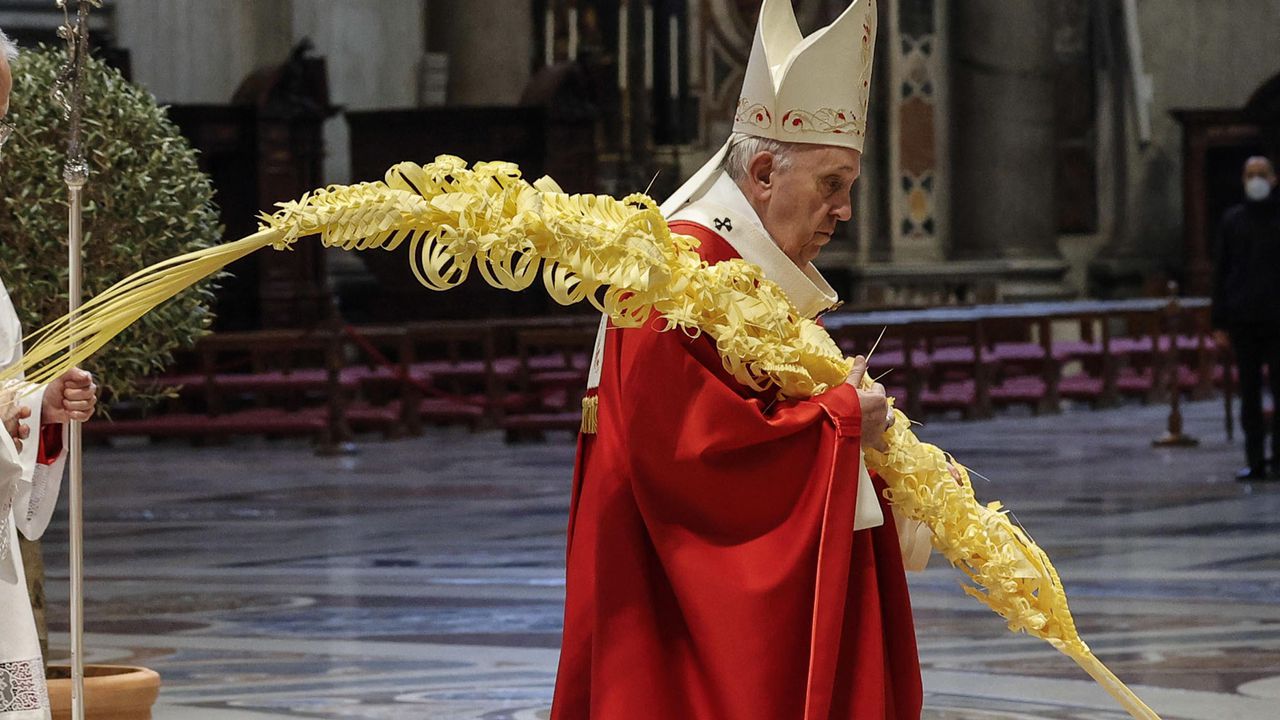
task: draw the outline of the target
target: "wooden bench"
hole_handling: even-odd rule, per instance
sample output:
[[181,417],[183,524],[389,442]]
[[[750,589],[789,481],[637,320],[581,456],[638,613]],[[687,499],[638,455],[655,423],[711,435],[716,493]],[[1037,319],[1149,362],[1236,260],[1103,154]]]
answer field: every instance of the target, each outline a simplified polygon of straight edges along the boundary
[[169,413],[159,412],[85,424],[87,435],[102,437],[129,435],[206,438],[217,441],[236,434],[262,434],[274,436],[309,436],[323,448],[332,448],[351,437],[345,414],[342,348],[341,337],[330,331],[275,330],[259,332],[225,333],[203,337],[193,351],[199,371],[158,378],[164,384],[188,383],[185,397],[200,406]]
[[523,399],[518,408],[504,413],[501,423],[509,439],[516,440],[540,437],[543,432],[557,430],[576,431],[581,427],[582,409],[581,402],[586,390],[590,360],[596,336],[596,326],[580,324],[557,327],[522,327],[516,329],[517,371],[508,389]]
[[[1160,399],[1166,387],[1160,369],[1166,363],[1171,341],[1178,354],[1178,390],[1202,397],[1213,390],[1215,349],[1209,336],[1207,298],[1182,299],[1171,315],[1168,299],[1013,304],[916,310],[837,313],[824,317],[824,324],[846,354],[867,353],[877,333],[886,333],[871,361],[873,377],[878,375],[877,361],[893,366],[893,385],[904,393],[900,400],[910,414],[921,417],[932,411],[959,411],[964,417],[985,417],[995,408],[1024,403],[1036,412],[1057,410],[1061,398],[1089,402],[1092,406],[1112,404],[1125,395],[1148,401]],[[1079,338],[1055,338],[1055,324],[1069,328],[1074,323],[1080,328]],[[1177,325],[1176,332],[1168,330],[1170,321]],[[1069,365],[1073,373],[1063,375]]]

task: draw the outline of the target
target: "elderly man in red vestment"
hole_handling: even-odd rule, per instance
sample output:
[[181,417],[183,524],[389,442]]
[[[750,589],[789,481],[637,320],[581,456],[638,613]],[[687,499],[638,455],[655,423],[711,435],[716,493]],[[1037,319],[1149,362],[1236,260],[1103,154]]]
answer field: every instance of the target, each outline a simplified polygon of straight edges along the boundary
[[[860,360],[847,383],[807,400],[778,400],[774,392],[755,393],[726,374],[712,339],[645,327],[623,330],[602,322],[588,394],[598,413],[580,439],[569,520],[565,625],[552,720],[738,720],[919,718],[922,690],[904,564],[920,565],[928,554],[928,538],[894,517],[861,460],[861,445],[879,442],[889,418],[883,388],[856,390],[866,363]],[[873,0],[857,0],[834,23],[806,38],[800,34],[789,0],[765,0],[732,136],[721,151],[662,207],[673,231],[695,237],[708,264],[738,257],[759,265],[804,316],[815,317],[837,305],[836,294],[811,264],[840,222],[851,219],[851,187],[859,175],[876,19]]]

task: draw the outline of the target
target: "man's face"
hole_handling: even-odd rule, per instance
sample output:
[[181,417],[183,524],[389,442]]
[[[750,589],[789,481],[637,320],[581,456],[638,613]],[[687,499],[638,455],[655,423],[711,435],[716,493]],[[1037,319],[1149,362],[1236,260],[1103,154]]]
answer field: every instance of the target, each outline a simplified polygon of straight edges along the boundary
[[1243,182],[1247,185],[1253,178],[1260,178],[1264,179],[1274,187],[1276,185],[1277,179],[1274,169],[1271,164],[1266,158],[1259,157],[1249,158],[1244,167]]
[[765,180],[761,172],[747,180],[752,186],[748,191],[766,229],[783,252],[798,266],[803,267],[814,260],[832,237],[838,222],[850,220],[852,213],[851,187],[860,173],[861,152],[849,148],[813,145],[800,147],[792,152],[790,165],[779,171],[774,164]]
[[3,119],[7,114],[9,106],[9,98],[12,87],[12,77],[9,62],[2,52],[0,54],[0,119]]

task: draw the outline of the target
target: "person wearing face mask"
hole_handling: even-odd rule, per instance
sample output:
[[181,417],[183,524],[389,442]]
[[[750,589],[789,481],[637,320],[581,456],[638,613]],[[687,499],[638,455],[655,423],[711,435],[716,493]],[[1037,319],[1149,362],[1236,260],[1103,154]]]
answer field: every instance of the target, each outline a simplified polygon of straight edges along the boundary
[[[54,510],[66,457],[65,426],[70,420],[86,421],[95,410],[97,389],[90,374],[75,367],[43,388],[19,382],[0,387],[0,510],[0,720],[36,720],[50,717],[41,650],[29,596],[19,535],[34,541],[42,535]],[[6,288],[0,282],[0,370],[21,361],[22,354],[22,329]],[[14,43],[0,30],[0,144],[13,132],[11,126],[2,122],[7,115],[12,81],[10,63],[18,54]]]
[[1220,225],[1215,252],[1212,316],[1216,342],[1222,347],[1229,343],[1234,352],[1238,369],[1241,400],[1241,424],[1244,432],[1247,466],[1236,474],[1241,481],[1276,479],[1280,460],[1280,436],[1272,422],[1270,473],[1264,450],[1266,435],[1262,400],[1263,368],[1266,367],[1273,401],[1280,400],[1280,200],[1276,191],[1277,177],[1273,163],[1267,157],[1255,156],[1246,161],[1243,172],[1245,201],[1227,210]]

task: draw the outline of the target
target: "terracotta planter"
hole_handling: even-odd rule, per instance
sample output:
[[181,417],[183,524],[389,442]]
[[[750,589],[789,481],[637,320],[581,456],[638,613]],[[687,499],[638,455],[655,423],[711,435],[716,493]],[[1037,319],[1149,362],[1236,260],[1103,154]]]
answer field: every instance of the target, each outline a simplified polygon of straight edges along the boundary
[[[105,665],[86,665],[85,670],[85,702],[86,720],[148,720],[152,718],[151,709],[158,696],[161,677],[149,668]],[[70,669],[65,666],[51,666],[49,670],[48,686],[53,720],[71,720],[71,692]]]

